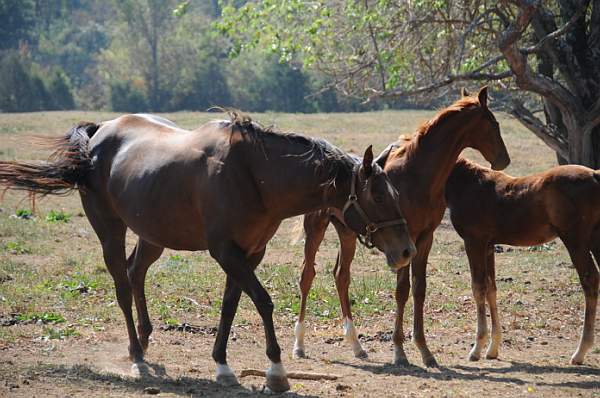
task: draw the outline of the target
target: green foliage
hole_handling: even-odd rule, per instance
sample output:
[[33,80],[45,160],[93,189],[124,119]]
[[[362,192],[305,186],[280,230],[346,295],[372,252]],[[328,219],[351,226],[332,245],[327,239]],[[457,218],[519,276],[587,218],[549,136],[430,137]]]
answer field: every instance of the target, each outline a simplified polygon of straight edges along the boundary
[[136,88],[129,82],[116,82],[111,85],[110,92],[110,103],[112,111],[123,112],[127,112],[132,113],[145,111],[149,108],[144,93]]
[[72,215],[61,210],[50,210],[48,214],[46,216],[46,220],[47,222],[56,223],[58,222],[67,223],[70,221],[71,216]]
[[4,50],[12,48],[17,48],[21,41],[31,37],[33,28],[35,24],[35,4],[33,0],[0,0],[0,50]]
[[51,340],[54,339],[59,340],[63,340],[69,337],[75,336],[79,336],[79,332],[77,332],[75,328],[71,327],[67,327],[62,329],[60,329],[49,327],[45,327],[43,331],[42,337],[47,340]]
[[27,254],[32,253],[30,249],[26,247],[24,243],[20,241],[10,241],[5,244],[5,250],[12,254]]
[[33,216],[33,214],[31,210],[25,209],[17,209],[15,215],[18,217],[16,218],[25,219],[31,219]]
[[54,324],[62,323],[66,321],[64,317],[61,314],[48,312],[36,313],[35,311],[30,313],[20,314],[16,316],[16,319],[23,322],[34,321],[32,322],[40,321],[45,324],[49,323]]

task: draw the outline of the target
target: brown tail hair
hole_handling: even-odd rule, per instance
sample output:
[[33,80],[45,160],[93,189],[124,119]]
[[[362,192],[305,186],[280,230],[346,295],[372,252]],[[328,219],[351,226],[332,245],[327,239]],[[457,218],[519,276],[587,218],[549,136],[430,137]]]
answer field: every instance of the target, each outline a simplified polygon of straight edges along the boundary
[[51,194],[65,194],[84,184],[86,176],[93,166],[89,152],[89,140],[97,131],[100,125],[88,122],[81,122],[75,126],[64,136],[60,138],[45,138],[41,139],[45,145],[50,146],[54,151],[46,162],[32,162],[0,161],[0,186],[4,186],[9,189],[23,190],[44,195]]

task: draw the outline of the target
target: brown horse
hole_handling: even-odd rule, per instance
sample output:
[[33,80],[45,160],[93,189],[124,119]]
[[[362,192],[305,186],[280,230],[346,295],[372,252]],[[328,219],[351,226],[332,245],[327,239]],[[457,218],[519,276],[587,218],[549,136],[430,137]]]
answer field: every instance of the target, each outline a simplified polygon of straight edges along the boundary
[[484,168],[464,159],[459,159],[446,184],[446,197],[454,227],[464,241],[471,271],[473,293],[477,308],[477,337],[469,358],[477,361],[488,337],[485,300],[491,309],[492,338],[486,354],[486,358],[497,358],[501,335],[496,303],[494,244],[505,244],[517,246],[538,245],[559,237],[565,245],[576,269],[585,294],[585,311],[582,337],[577,349],[571,359],[571,364],[581,364],[594,341],[594,329],[599,282],[599,274],[591,255],[600,263],[600,172],[581,166],[572,165],[555,167],[541,173],[515,178],[504,173]]
[[[266,384],[273,392],[289,389],[272,320],[273,302],[253,272],[262,259],[267,245],[283,219],[322,208],[333,207],[342,211],[346,224],[356,233],[369,235],[374,245],[386,254],[388,265],[394,269],[408,265],[415,252],[405,221],[398,205],[398,195],[380,166],[374,163],[371,147],[366,150],[362,162],[324,141],[293,134],[276,133],[232,112],[230,121],[214,121],[193,132],[182,130],[166,119],[145,115],[127,115],[99,124],[81,123],[56,142],[57,151],[48,163],[0,162],[0,185],[46,194],[79,190],[84,210],[101,243],[106,265],[115,282],[117,299],[125,317],[129,339],[129,354],[136,372],[145,367],[143,357],[152,328],[148,318],[144,293],[144,280],[147,268],[159,258],[165,247],[180,250],[208,250],[227,275],[220,322],[213,353],[217,366],[217,381],[225,385],[237,384],[237,379],[226,362],[226,346],[242,290],[249,295],[262,318],[266,337],[267,355],[271,362]],[[125,250],[125,235],[128,227],[139,236],[139,241],[128,259]],[[132,294],[138,311],[138,327],[136,331],[132,314]]]
[[[444,188],[448,177],[459,155],[465,147],[470,147],[480,151],[495,169],[503,169],[509,164],[510,160],[500,133],[499,126],[487,105],[487,88],[483,87],[477,96],[462,98],[422,125],[406,145],[390,145],[378,158],[376,162],[383,166],[394,187],[406,194],[399,198],[399,204],[408,221],[411,239],[417,244],[417,254],[411,264],[413,274],[414,324],[413,338],[427,366],[435,366],[436,362],[426,343],[423,328],[423,307],[426,287],[425,274],[428,255],[431,247],[434,231],[441,221],[445,210]],[[350,265],[356,249],[356,235],[334,216],[338,213],[325,210],[305,215],[304,226],[306,234],[305,256],[300,284],[301,294],[301,308],[295,332],[294,356],[305,357],[304,336],[304,323],[307,297],[315,274],[315,256],[330,219],[336,228],[341,245],[334,270],[336,285],[342,308],[344,333],[357,357],[367,357],[360,344],[353,324],[348,291],[350,280]],[[393,338],[395,345],[395,363],[401,366],[408,363],[403,347],[404,336],[402,325],[404,310],[410,289],[409,267],[398,270],[396,294],[397,313]]]

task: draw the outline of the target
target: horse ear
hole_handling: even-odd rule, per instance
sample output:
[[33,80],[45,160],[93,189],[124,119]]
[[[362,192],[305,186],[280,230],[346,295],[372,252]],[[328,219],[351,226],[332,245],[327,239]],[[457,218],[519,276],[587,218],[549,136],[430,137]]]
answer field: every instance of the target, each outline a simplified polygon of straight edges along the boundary
[[480,90],[478,94],[478,97],[480,105],[484,108],[487,108],[488,91],[488,87],[487,86],[483,86]]
[[363,158],[363,171],[364,173],[366,178],[370,177],[373,171],[373,165],[372,167],[373,160],[373,156],[372,145],[369,145],[369,146],[365,151]]
[[470,96],[470,94],[467,89],[463,87],[461,90],[461,95],[462,97],[466,97]]
[[385,148],[383,152],[378,155],[373,161],[377,164],[383,169],[388,158],[390,153],[394,146],[394,144],[390,144]]

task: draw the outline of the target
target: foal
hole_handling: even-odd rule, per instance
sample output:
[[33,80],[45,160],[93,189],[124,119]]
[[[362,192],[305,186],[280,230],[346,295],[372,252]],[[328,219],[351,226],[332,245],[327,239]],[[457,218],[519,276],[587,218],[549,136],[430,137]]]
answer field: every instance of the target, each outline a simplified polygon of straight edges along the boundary
[[[208,250],[227,275],[219,327],[212,355],[217,365],[217,381],[225,385],[237,384],[237,379],[226,362],[226,349],[231,326],[242,291],[250,296],[262,319],[271,367],[267,373],[266,387],[278,392],[289,389],[273,324],[273,302],[253,272],[264,256],[267,244],[285,218],[328,207],[339,209],[346,223],[355,233],[368,236],[376,247],[385,253],[389,266],[394,269],[406,266],[416,252],[398,204],[398,195],[380,166],[374,163],[371,147],[366,150],[362,162],[324,141],[293,134],[275,133],[232,111],[229,121],[213,121],[193,132],[182,130],[164,119],[145,115],[127,115],[100,124],[82,123],[75,127],[64,137],[55,140],[57,151],[48,163],[0,162],[0,185],[45,194],[62,193],[78,189],[85,212],[101,243],[106,266],[114,280],[118,303],[125,317],[129,339],[129,353],[135,372],[144,367],[143,357],[152,328],[148,316],[144,291],[144,280],[148,267],[159,258],[165,247],[180,250]],[[125,250],[125,234],[129,227],[140,239],[128,259]],[[137,332],[132,315],[132,294],[138,311]]]
[[[495,169],[503,169],[509,164],[510,160],[500,133],[499,126],[487,105],[487,88],[483,87],[477,95],[464,97],[442,111],[431,120],[423,124],[408,143],[403,145],[391,144],[376,160],[385,170],[395,188],[404,193],[399,199],[399,204],[408,221],[411,239],[417,244],[417,254],[411,264],[413,274],[414,324],[413,338],[420,351],[424,363],[428,366],[436,366],[436,361],[426,344],[423,326],[423,309],[426,285],[425,277],[427,261],[432,242],[434,231],[441,221],[445,210],[444,190],[446,180],[463,148],[470,147],[480,151]],[[302,276],[300,281],[301,297],[300,313],[295,329],[294,357],[305,357],[304,334],[304,323],[307,297],[315,275],[315,256],[330,221],[335,225],[341,244],[334,271],[336,285],[342,309],[344,333],[356,357],[367,357],[359,342],[356,330],[353,324],[348,290],[350,281],[350,266],[355,252],[357,236],[339,220],[339,213],[327,209],[305,215],[304,224],[306,236]],[[396,291],[397,313],[393,338],[395,345],[395,363],[400,366],[408,363],[403,347],[404,335],[402,326],[404,310],[410,289],[409,267],[398,270]]]
[[501,335],[496,303],[494,244],[525,246],[538,245],[559,237],[565,245],[576,269],[585,294],[585,312],[582,336],[577,349],[571,358],[571,364],[581,364],[594,341],[594,329],[599,282],[599,274],[591,253],[600,264],[600,172],[581,166],[571,165],[554,167],[544,172],[517,178],[479,166],[465,159],[459,159],[446,183],[446,197],[454,228],[463,239],[471,271],[473,293],[477,308],[477,337],[469,358],[477,361],[488,337],[485,301],[490,305],[492,337],[485,358],[497,358]]

